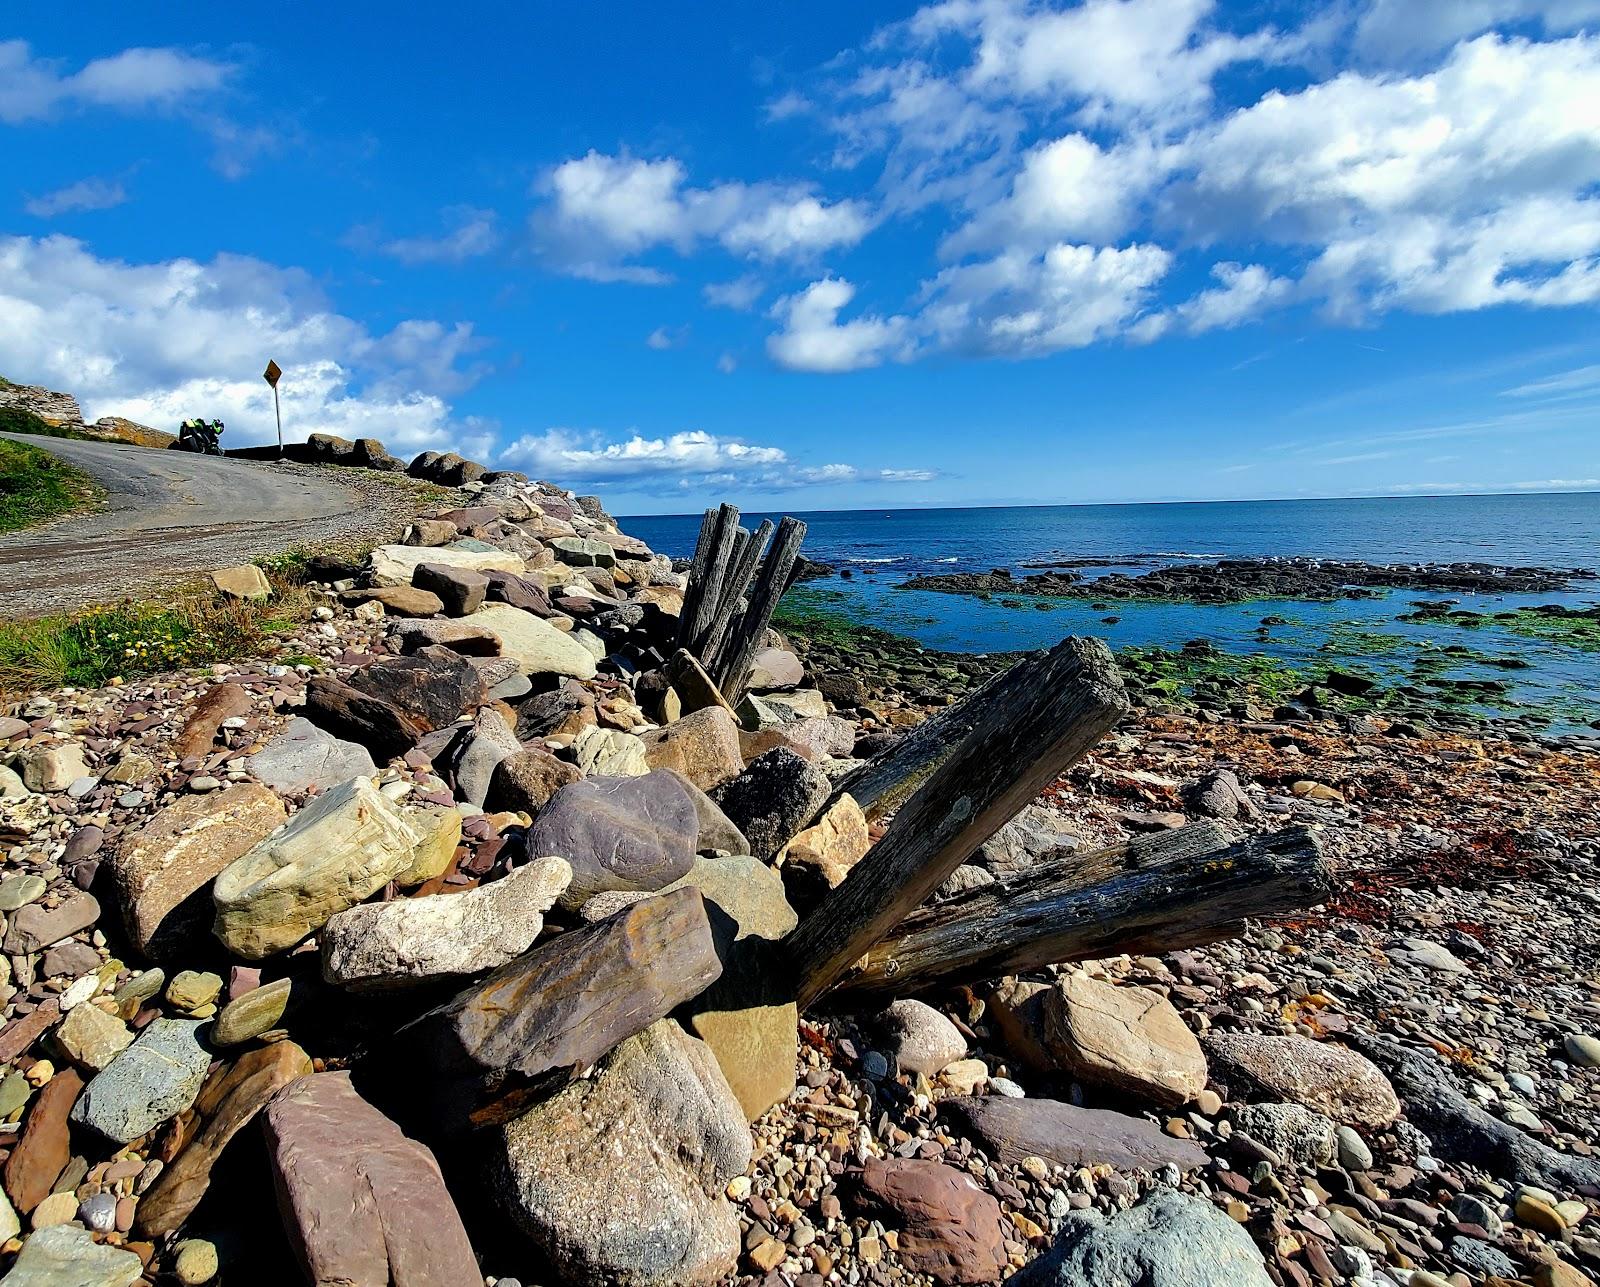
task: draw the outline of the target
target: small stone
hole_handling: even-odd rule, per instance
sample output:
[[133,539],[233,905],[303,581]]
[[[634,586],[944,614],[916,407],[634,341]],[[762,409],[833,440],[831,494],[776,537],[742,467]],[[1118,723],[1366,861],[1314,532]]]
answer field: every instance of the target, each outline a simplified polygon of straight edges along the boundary
[[1566,1234],[1568,1226],[1566,1221],[1553,1205],[1527,1192],[1517,1195],[1513,1209],[1515,1218],[1519,1224],[1554,1238],[1561,1238]]
[[216,1017],[209,1037],[213,1044],[222,1047],[240,1044],[280,1026],[291,997],[292,981],[285,976],[244,993],[227,1004]]
[[11,913],[42,897],[49,885],[42,877],[32,874],[7,877],[0,881],[0,911]]
[[1370,1169],[1374,1162],[1373,1154],[1361,1136],[1350,1127],[1342,1125],[1335,1130],[1337,1158],[1341,1166],[1348,1170],[1364,1171]]
[[193,1011],[215,1002],[222,989],[222,978],[215,973],[186,970],[175,975],[166,991],[166,999],[176,1008],[183,1011]]
[[219,1269],[219,1258],[216,1246],[208,1240],[190,1238],[176,1244],[173,1267],[179,1281],[187,1287],[199,1287],[215,1278]]
[[106,1067],[113,1058],[132,1043],[134,1035],[121,1020],[94,1005],[79,1005],[72,1009],[55,1032],[55,1039],[69,1059],[80,1067],[96,1072]]
[[76,1195],[70,1191],[52,1193],[40,1202],[34,1209],[31,1216],[31,1225],[36,1230],[68,1223],[77,1217],[79,1204]]

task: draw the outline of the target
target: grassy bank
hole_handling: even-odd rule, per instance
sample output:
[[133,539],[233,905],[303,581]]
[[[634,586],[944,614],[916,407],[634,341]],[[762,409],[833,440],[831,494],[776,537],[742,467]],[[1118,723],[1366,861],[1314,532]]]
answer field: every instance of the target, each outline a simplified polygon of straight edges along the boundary
[[103,494],[87,474],[35,446],[0,439],[0,533],[16,531],[62,515],[95,502]]
[[198,587],[176,592],[161,600],[133,601],[29,620],[0,622],[0,702],[42,689],[103,686],[109,681],[272,654],[275,637],[308,619],[312,599],[299,581],[301,559],[283,556],[264,564],[273,593],[266,601],[235,602]]
[[52,437],[86,441],[101,441],[81,431],[53,424],[34,413],[18,407],[0,407],[0,432],[46,437]]

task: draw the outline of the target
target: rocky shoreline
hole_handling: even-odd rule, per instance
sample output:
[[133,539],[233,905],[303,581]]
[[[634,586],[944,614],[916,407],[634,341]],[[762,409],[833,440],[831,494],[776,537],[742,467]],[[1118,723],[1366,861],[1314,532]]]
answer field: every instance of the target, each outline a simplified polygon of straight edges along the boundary
[[[1333,600],[1378,597],[1384,590],[1405,589],[1493,594],[1554,592],[1597,577],[1595,570],[1500,566],[1473,562],[1419,565],[1382,565],[1330,559],[1288,558],[1280,559],[1232,559],[1209,563],[1180,563],[1137,575],[1114,572],[1090,579],[1059,569],[1018,577],[1004,567],[985,573],[954,573],[914,576],[896,588],[982,595],[1065,597],[1109,602],[1130,600],[1230,604],[1262,599]],[[1102,567],[1105,561],[1082,561]]]
[[[1296,821],[1315,827],[1338,884],[1330,904],[1218,944],[1089,961],[865,1007],[771,1005],[740,990],[821,889],[834,887],[884,833],[834,783],[1016,660],[930,653],[894,636],[812,617],[783,617],[735,706],[672,649],[684,577],[586,499],[547,484],[429,461],[466,483],[455,504],[417,516],[404,543],[308,564],[314,613],[260,661],[25,697],[0,719],[0,837],[5,843],[1,1250],[9,1286],[350,1281],[415,1285],[994,1283],[1097,1287],[1111,1274],[1156,1287],[1582,1285],[1600,1268],[1600,1046],[1598,758],[1588,744],[1346,708],[1337,678],[1276,703],[1215,666],[1206,687],[1177,699],[1165,674],[1125,666],[1134,706],[1109,737],[958,869],[963,888],[1007,880],[1064,855],[1194,827],[1249,837]],[[261,594],[266,583],[248,567],[217,574],[220,593]]]

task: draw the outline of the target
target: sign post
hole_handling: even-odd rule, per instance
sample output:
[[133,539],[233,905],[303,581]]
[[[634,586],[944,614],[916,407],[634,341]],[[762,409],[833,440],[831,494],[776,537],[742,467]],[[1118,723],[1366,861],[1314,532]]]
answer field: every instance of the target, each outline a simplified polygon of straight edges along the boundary
[[262,376],[273,390],[279,452],[279,458],[283,458],[283,445],[281,415],[281,408],[279,402],[278,386],[282,373],[281,369],[275,361],[270,359]]

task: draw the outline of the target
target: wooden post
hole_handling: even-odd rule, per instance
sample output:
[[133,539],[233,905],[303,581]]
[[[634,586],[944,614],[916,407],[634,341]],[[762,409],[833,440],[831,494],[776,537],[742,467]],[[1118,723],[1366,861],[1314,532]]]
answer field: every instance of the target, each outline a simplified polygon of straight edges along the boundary
[[702,525],[701,538],[689,576],[689,586],[680,616],[679,644],[698,656],[719,604],[723,581],[734,547],[738,530],[739,510],[724,503],[715,511],[708,511]]
[[807,529],[803,521],[786,515],[781,520],[749,594],[746,610],[730,631],[716,675],[719,687],[731,704],[737,704],[742,697],[757,652],[792,571]]
[[722,600],[705,641],[701,662],[709,673],[715,673],[724,652],[731,626],[748,591],[759,560],[775,527],[771,520],[764,520],[753,535],[741,528],[741,542],[735,552],[728,575],[724,579]]
[[1228,843],[1215,825],[1193,824],[1179,830],[1080,855],[1051,860],[1012,880],[981,887],[951,902],[917,910],[892,935],[872,947],[858,967],[840,982],[834,995],[845,1005],[871,997],[915,995],[935,986],[995,978],[1064,962],[1129,952],[1159,953],[1215,941],[1236,933],[1246,919],[1283,914],[1325,901],[1334,884],[1314,833],[1302,826]]
[[969,734],[902,808],[884,837],[786,940],[802,1009],[836,985],[872,946],[892,931],[996,831],[1093,746],[1128,709],[1127,697],[1108,649],[1097,640],[1068,637],[1047,653],[1022,660],[990,688]]

